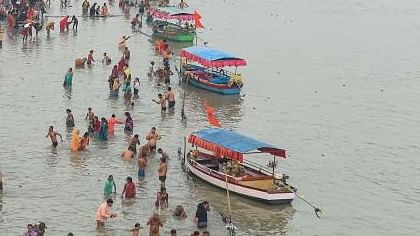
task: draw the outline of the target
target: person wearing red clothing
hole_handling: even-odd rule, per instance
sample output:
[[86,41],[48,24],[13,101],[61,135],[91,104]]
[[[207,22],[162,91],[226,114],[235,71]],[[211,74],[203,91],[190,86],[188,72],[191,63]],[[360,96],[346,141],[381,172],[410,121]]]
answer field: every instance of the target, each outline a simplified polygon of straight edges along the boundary
[[109,118],[108,123],[108,131],[109,133],[113,133],[114,131],[115,124],[123,124],[124,122],[117,119],[116,118],[115,114],[112,114],[111,118]]
[[126,199],[133,198],[134,198],[136,194],[135,185],[133,182],[131,177],[127,177],[126,181],[126,185],[125,183],[124,188],[121,197],[125,196]]

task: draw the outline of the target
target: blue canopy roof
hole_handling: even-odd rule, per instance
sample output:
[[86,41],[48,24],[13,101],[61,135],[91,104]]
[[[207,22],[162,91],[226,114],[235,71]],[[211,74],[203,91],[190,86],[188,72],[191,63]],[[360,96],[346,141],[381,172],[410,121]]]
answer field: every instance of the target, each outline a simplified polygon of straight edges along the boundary
[[191,47],[185,48],[180,51],[180,56],[185,57],[190,60],[196,61],[203,65],[210,67],[239,66],[245,66],[247,62],[243,59],[223,51],[211,48],[198,46]]
[[[222,147],[236,152],[242,154],[246,154],[246,153],[254,150],[258,150],[262,152],[269,153],[273,154],[273,155],[285,157],[285,150],[276,148],[270,144],[263,142],[257,140],[243,135],[233,131],[223,129],[215,128],[208,128],[195,132],[192,135],[200,139],[205,141]],[[194,144],[199,144],[200,140],[191,142]]]

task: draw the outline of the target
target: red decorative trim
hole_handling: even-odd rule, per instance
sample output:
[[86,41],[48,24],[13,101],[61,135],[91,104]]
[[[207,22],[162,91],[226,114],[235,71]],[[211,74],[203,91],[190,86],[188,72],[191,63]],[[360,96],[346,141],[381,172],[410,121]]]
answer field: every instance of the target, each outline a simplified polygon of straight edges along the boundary
[[198,137],[192,134],[189,137],[188,142],[192,144],[200,147],[213,152],[217,159],[218,158],[227,157],[227,158],[239,161],[239,162],[243,162],[243,154],[223,147],[209,142]]
[[217,60],[211,61],[213,60],[207,60],[203,58],[189,52],[183,49],[180,52],[180,56],[199,63],[204,66],[208,68],[213,67],[217,67],[217,68],[229,66],[237,66],[235,67],[242,66],[246,66],[247,64],[245,60],[243,59],[239,59],[221,60]]

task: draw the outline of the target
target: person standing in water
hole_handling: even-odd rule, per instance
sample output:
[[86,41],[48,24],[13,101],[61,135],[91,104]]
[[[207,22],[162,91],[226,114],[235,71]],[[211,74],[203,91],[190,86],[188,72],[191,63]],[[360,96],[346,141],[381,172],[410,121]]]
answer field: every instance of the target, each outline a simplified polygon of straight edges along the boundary
[[127,150],[124,151],[121,155],[121,157],[125,160],[131,160],[133,159],[135,155],[135,151],[133,146],[129,146]]
[[148,145],[149,145],[151,151],[157,150],[156,149],[157,141],[161,139],[160,135],[156,132],[156,128],[154,127],[152,127],[150,132],[146,135],[146,140],[148,141]]
[[106,52],[103,54],[103,57],[102,64],[109,65],[110,65],[112,61],[110,57],[108,56]]
[[[115,183],[113,179],[113,175],[109,175],[108,179],[105,181],[104,190],[104,195],[107,196],[113,193],[116,193],[116,187]],[[114,188],[114,192],[113,190]]]
[[147,162],[144,156],[144,155],[139,154],[141,155],[140,156],[138,160],[138,165],[139,169],[138,172],[138,176],[139,180],[144,180],[145,176],[145,169],[147,166]]
[[75,15],[73,15],[71,21],[69,22],[73,24],[72,29],[73,27],[73,30],[77,31],[78,27],[78,20]]
[[108,131],[110,134],[115,132],[114,131],[115,124],[123,124],[124,122],[117,119],[116,120],[116,115],[114,114],[113,113],[110,119],[109,117],[108,124]]
[[70,67],[65,75],[64,81],[63,85],[65,86],[63,87],[70,87],[72,86],[73,72],[71,67]]
[[161,187],[165,187],[165,183],[167,175],[168,166],[167,165],[167,160],[165,158],[161,158],[160,160],[159,169],[158,167],[159,180],[161,183]]
[[92,108],[90,107],[89,106],[88,111],[86,114],[85,119],[86,120],[90,122],[92,122],[94,118],[95,115],[94,114],[92,111]]
[[74,118],[70,109],[66,109],[67,116],[66,119],[66,126],[67,128],[71,128],[75,127],[75,125]]
[[173,112],[174,111],[175,103],[175,97],[174,92],[173,92],[171,87],[168,87],[167,89],[166,96],[165,94],[166,99],[168,102],[168,106],[169,112]]
[[115,218],[117,215],[115,213],[111,213],[109,212],[110,206],[111,208],[113,204],[113,200],[112,199],[108,199],[107,201],[102,203],[98,209],[96,214],[96,218],[97,226],[99,227],[104,226],[105,222],[108,218]]
[[133,182],[131,177],[127,177],[126,180],[126,184],[124,186],[123,191],[121,195],[121,198],[123,198],[123,196],[127,199],[134,198],[136,194],[135,185]]
[[95,16],[96,12],[96,7],[97,3],[96,2],[90,7],[89,11],[89,15],[91,16]]
[[133,121],[129,112],[125,112],[125,116],[126,118],[124,130],[127,133],[132,133],[133,131],[134,126]]
[[154,213],[152,217],[148,219],[147,225],[149,225],[150,226],[149,231],[149,236],[160,236],[159,230],[160,232],[160,227],[163,227],[163,225],[158,214]]
[[106,118],[102,117],[101,120],[101,128],[98,135],[98,139],[102,141],[104,141],[108,140],[108,124]]
[[89,132],[85,132],[85,133],[82,138],[80,147],[80,151],[84,151],[87,150],[88,145],[89,147],[90,141]]
[[138,94],[140,87],[140,83],[139,78],[135,78],[133,83],[134,93],[134,99],[135,99],[139,98]]
[[129,148],[131,146],[132,146],[135,153],[136,153],[137,147],[137,145],[140,145],[139,135],[137,134],[135,134],[132,139],[131,137],[128,143]]
[[160,104],[161,108],[161,113],[165,113],[166,111],[166,100],[165,96],[164,98],[162,94],[158,94],[158,100],[153,99],[151,100],[157,104]]
[[201,202],[203,203],[198,204],[196,212],[195,221],[197,223],[197,227],[200,228],[206,228],[207,226],[208,219],[207,218],[207,213],[209,210],[209,203],[206,201]]
[[123,54],[123,58],[125,59],[126,63],[130,60],[130,49],[129,51],[128,47],[125,47]]
[[92,62],[96,62],[95,61],[93,56],[94,50],[90,50],[88,55],[87,58],[87,64],[92,64]]
[[71,150],[74,152],[80,151],[79,150],[81,146],[81,142],[80,131],[78,129],[74,129],[72,135],[70,146]]
[[51,139],[52,145],[53,147],[57,147],[58,143],[57,138],[57,136],[59,136],[61,140],[61,142],[63,142],[62,135],[59,133],[53,130],[53,126],[49,126],[49,130],[46,136],[46,138],[50,137]]
[[157,151],[161,156],[161,158],[165,158],[167,161],[169,158],[169,154],[168,156],[167,152],[165,152],[160,148],[159,147]]
[[0,193],[4,192],[3,191],[3,174],[4,173],[0,172]]

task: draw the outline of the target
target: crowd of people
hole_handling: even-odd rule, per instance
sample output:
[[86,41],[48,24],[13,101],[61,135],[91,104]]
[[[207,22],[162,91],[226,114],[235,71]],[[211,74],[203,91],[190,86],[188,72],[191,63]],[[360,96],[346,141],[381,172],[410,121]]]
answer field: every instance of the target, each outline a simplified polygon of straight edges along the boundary
[[[108,138],[114,134],[116,125],[121,125],[124,132],[129,137],[129,141],[121,155],[122,159],[127,160],[137,159],[136,163],[138,168],[138,181],[145,181],[145,171],[148,167],[148,161],[157,153],[160,157],[158,167],[156,171],[160,185],[156,197],[155,206],[158,212],[151,215],[146,224],[149,228],[149,235],[156,236],[160,235],[160,229],[164,224],[160,216],[160,209],[169,207],[169,194],[165,183],[168,177],[169,161],[169,155],[162,147],[158,147],[158,143],[161,138],[156,127],[151,127],[150,131],[144,136],[146,141],[144,145],[140,145],[140,134],[134,134],[134,123],[130,112],[124,112],[124,119],[117,118],[116,114],[112,114],[108,117],[96,115],[92,107],[88,107],[85,117],[86,124],[76,124],[72,109],[66,109],[65,125],[68,131],[72,133],[69,148],[73,153],[82,152],[88,150],[92,139],[101,142],[107,142]],[[25,42],[32,37],[32,29],[36,30],[36,35],[42,29],[41,20],[51,1],[38,0],[20,1],[12,0],[6,4],[0,0],[0,17],[7,17],[8,26],[10,29],[19,28]],[[132,70],[129,65],[131,53],[126,44],[129,37],[122,36],[118,44],[123,54],[112,67],[108,80],[108,86],[111,98],[118,98],[121,91],[124,95],[124,102],[126,106],[134,107],[134,101],[139,98],[140,86],[140,81],[138,77],[132,79]],[[162,40],[156,42],[156,53],[162,56],[163,67],[155,69],[155,63],[151,61],[148,73],[150,77],[155,79],[157,86],[167,86],[165,94],[160,93],[152,101],[159,105],[162,113],[175,111],[175,95],[170,85],[170,78],[173,74],[170,69],[169,59],[172,54],[166,41]],[[97,227],[106,227],[106,221],[119,216],[111,211],[114,201],[112,195],[117,193],[117,188],[113,175],[109,175],[104,184],[103,192],[105,199],[99,206],[96,212],[96,221]],[[138,12],[131,22],[133,27],[141,24],[143,15],[147,12],[147,20],[151,17],[149,12],[150,2],[146,0],[137,4],[126,0],[119,0],[119,6],[124,12],[131,7],[138,7]],[[101,7],[96,3],[90,4],[88,0],[84,0],[82,4],[82,12],[91,16],[107,16],[109,12],[106,2]],[[205,229],[207,225],[207,213],[209,209],[209,204],[206,200],[198,204],[194,219],[198,229]],[[121,199],[135,199],[137,195],[135,180],[131,176],[127,176],[121,192]],[[61,33],[69,30],[69,25],[73,24],[72,29],[77,31],[79,22],[75,14],[71,18],[67,15],[61,18],[59,24]],[[44,235],[46,227],[44,222],[37,224],[28,224],[24,235],[33,236]],[[54,126],[49,126],[46,138],[50,138],[52,147],[56,148],[63,140],[63,135],[54,130]],[[70,67],[65,74],[63,84],[64,88],[73,88],[74,69]],[[182,205],[176,205],[173,211],[173,217],[185,219],[187,215]],[[82,66],[85,62],[88,66],[98,62],[95,58],[94,50],[90,50],[86,58],[82,59]],[[105,51],[101,62],[106,66],[111,65],[114,59]],[[142,227],[136,222],[132,231],[133,236],[139,235]],[[48,21],[45,28],[48,36],[54,28],[54,22]],[[209,232],[204,230],[200,235],[200,231],[194,231],[192,235],[210,236]],[[60,0],[60,7],[67,7],[68,0]],[[3,176],[0,172],[0,192],[3,191]],[[169,4],[169,0],[163,0],[158,3],[164,6]],[[178,7],[183,8],[189,6],[182,0]],[[0,47],[2,42],[3,30],[0,24]],[[171,229],[170,235],[177,235],[176,229]],[[69,236],[75,233],[68,233]],[[81,133],[81,129],[86,131]]]

